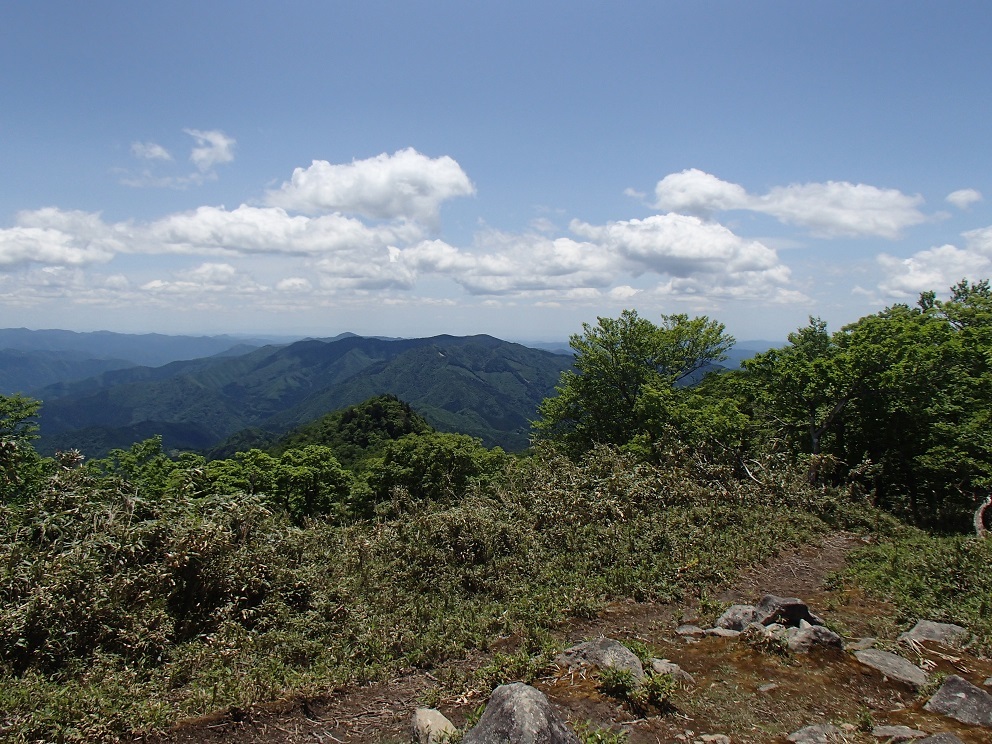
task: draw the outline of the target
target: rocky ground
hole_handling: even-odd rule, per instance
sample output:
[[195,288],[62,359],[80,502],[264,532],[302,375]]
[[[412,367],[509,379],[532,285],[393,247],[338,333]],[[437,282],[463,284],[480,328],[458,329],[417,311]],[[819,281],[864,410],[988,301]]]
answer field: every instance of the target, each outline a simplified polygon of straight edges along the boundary
[[[893,608],[852,589],[829,588],[825,579],[843,566],[846,554],[861,543],[859,536],[836,534],[749,571],[713,599],[725,604],[757,604],[765,594],[799,598],[844,640],[844,650],[823,645],[807,653],[783,651],[783,644],[729,634],[693,636],[681,625],[711,626],[714,606],[627,603],[611,606],[595,620],[571,623],[559,633],[562,648],[604,635],[672,662],[692,676],[674,689],[663,709],[637,709],[615,695],[606,695],[596,669],[549,664],[532,683],[570,724],[586,730],[587,741],[607,741],[610,732],[625,732],[629,742],[683,742],[751,744],[788,741],[788,736],[809,726],[832,724],[832,737],[818,740],[855,743],[897,741],[902,727],[929,735],[949,731],[968,744],[992,742],[992,728],[966,724],[924,707],[946,676],[955,674],[981,688],[992,675],[992,660],[976,657],[954,644],[899,642]],[[410,742],[411,719],[418,706],[434,706],[458,727],[478,717],[489,693],[451,680],[471,680],[473,670],[492,664],[493,654],[514,652],[515,639],[501,639],[490,654],[464,659],[431,673],[415,672],[381,684],[342,690],[319,699],[287,701],[247,711],[226,711],[209,718],[185,722],[156,743],[192,744],[200,742]],[[924,683],[897,680],[856,659],[855,645],[896,652],[927,677]]]

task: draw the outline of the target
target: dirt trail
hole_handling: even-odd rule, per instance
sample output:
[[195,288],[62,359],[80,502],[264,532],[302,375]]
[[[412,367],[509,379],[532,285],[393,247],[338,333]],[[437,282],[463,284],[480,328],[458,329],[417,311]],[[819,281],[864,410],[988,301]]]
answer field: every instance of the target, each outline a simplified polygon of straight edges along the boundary
[[[849,724],[845,737],[851,743],[879,741],[864,730],[873,725],[906,725],[928,732],[952,730],[968,743],[988,742],[991,735],[922,711],[924,699],[863,666],[846,653],[785,657],[758,652],[738,640],[710,636],[691,643],[674,632],[680,623],[697,621],[706,607],[631,602],[613,605],[592,621],[571,623],[559,633],[563,646],[599,635],[644,643],[659,657],[670,659],[694,676],[696,685],[680,688],[672,697],[673,709],[664,715],[640,715],[599,692],[595,678],[558,674],[556,668],[535,682],[573,723],[589,722],[595,727],[627,732],[630,742],[696,742],[705,734],[726,734],[734,744],[785,742],[785,735],[806,725],[820,723]],[[157,741],[163,744],[195,744],[202,742],[296,743],[407,742],[412,711],[440,689],[437,678],[422,671],[379,684],[344,690],[325,698],[264,706],[245,713],[237,711],[186,723]],[[842,567],[849,552],[863,543],[858,536],[836,532],[816,544],[785,552],[766,564],[748,571],[716,597],[726,603],[753,603],[766,593],[800,597],[848,641],[867,636],[892,639],[898,631],[892,619],[894,608],[856,592],[827,589],[825,578]],[[992,662],[946,652],[929,654],[933,671],[961,674],[977,684],[992,674]],[[455,697],[442,697],[435,705],[458,726],[486,702],[482,692],[462,691]],[[451,664],[437,674],[466,674],[487,661],[481,656]]]

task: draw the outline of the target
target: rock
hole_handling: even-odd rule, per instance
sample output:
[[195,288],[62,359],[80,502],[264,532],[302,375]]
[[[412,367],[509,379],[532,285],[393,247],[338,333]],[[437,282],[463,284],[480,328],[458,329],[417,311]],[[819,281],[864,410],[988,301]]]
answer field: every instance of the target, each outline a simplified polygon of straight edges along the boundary
[[794,631],[787,638],[788,647],[791,652],[805,654],[815,650],[843,650],[843,640],[838,634],[821,625],[809,625],[796,629],[789,629]]
[[571,669],[587,666],[594,666],[600,668],[614,667],[631,671],[635,678],[639,680],[644,676],[643,667],[638,657],[619,641],[605,637],[601,637],[593,641],[584,642],[567,649],[556,657],[555,662],[560,666]]
[[837,727],[830,724],[819,724],[807,726],[793,733],[788,737],[788,741],[798,744],[829,744],[842,741],[842,732]]
[[928,678],[925,672],[904,658],[892,653],[875,649],[858,650],[854,654],[858,661],[881,672],[885,677],[907,685],[914,689],[922,687],[927,683]]
[[705,630],[705,634],[708,636],[712,636],[733,638],[740,635],[741,631],[724,628],[713,628]]
[[920,740],[915,744],[964,744],[960,738],[953,734],[948,732],[942,732]]
[[732,744],[732,741],[729,736],[722,734],[709,734],[700,736],[698,740],[703,744]]
[[695,679],[678,665],[666,659],[662,659],[654,658],[651,663],[652,670],[657,674],[665,674],[670,675],[676,680],[691,685],[695,685]]
[[849,645],[848,649],[856,651],[859,650],[866,650],[874,647],[877,643],[877,639],[873,637],[864,637],[854,643]]
[[797,627],[803,619],[812,625],[823,625],[823,620],[811,612],[806,604],[797,598],[785,598],[770,594],[766,594],[756,608],[757,612],[756,621],[764,625],[779,623],[786,626]]
[[707,632],[702,628],[696,625],[688,624],[683,624],[676,629],[676,633],[681,636],[688,637],[703,637]]
[[984,679],[983,685],[986,686],[992,686],[992,677],[990,677],[985,680]]
[[528,685],[518,682],[497,687],[490,696],[488,704],[477,724],[464,735],[463,744],[579,744],[579,739],[567,726],[551,705],[546,696],[538,690]]
[[992,728],[992,695],[955,674],[947,677],[941,687],[924,706],[926,710],[951,717],[966,724]]
[[970,637],[969,631],[963,627],[958,625],[921,620],[910,630],[899,636],[898,641],[914,641],[919,642],[928,641],[940,643],[947,646],[959,646],[965,643]]
[[715,628],[721,628],[730,630],[741,631],[749,624],[757,620],[757,608],[752,605],[742,605],[738,604],[730,607],[718,618],[715,624]]
[[442,714],[437,709],[423,708],[418,708],[414,713],[412,725],[413,733],[413,741],[417,744],[436,744],[455,735],[457,731],[456,727]]
[[758,693],[766,693],[778,688],[780,686],[775,683],[767,683],[757,688]]
[[925,732],[913,729],[907,726],[900,725],[898,726],[877,726],[872,729],[872,736],[878,738],[885,739],[889,742],[895,742],[906,741],[927,736]]

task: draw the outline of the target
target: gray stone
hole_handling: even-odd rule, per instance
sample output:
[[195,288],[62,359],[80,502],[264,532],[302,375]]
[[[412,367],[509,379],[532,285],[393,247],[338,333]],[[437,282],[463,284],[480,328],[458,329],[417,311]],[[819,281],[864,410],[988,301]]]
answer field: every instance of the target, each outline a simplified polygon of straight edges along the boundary
[[706,636],[715,636],[720,637],[735,638],[741,634],[741,631],[724,628],[713,628],[705,630]]
[[412,725],[413,733],[413,741],[417,744],[438,744],[456,735],[457,731],[456,727],[442,714],[438,710],[429,708],[418,708],[414,713]]
[[696,683],[692,675],[685,671],[678,665],[666,659],[662,659],[654,658],[651,663],[652,670],[657,674],[665,674],[670,675],[676,680],[692,686]]
[[990,678],[985,679],[983,683],[984,686],[992,686],[992,677],[988,677]]
[[927,683],[928,677],[921,669],[902,657],[892,653],[875,649],[858,650],[854,654],[858,661],[881,672],[887,678],[907,685],[915,689],[922,687]]
[[767,593],[756,607],[757,614],[756,621],[764,625],[775,623],[793,627],[799,626],[800,622],[804,620],[812,625],[824,625],[823,620],[811,612],[806,604],[797,598],[782,597]]
[[830,724],[819,724],[807,726],[793,733],[788,737],[788,741],[798,744],[829,744],[842,741],[842,733],[839,728]]
[[757,609],[752,605],[742,605],[738,604],[730,607],[718,618],[715,624],[715,628],[720,628],[739,631],[743,630],[747,625],[757,620]]
[[962,740],[954,734],[947,732],[942,732],[920,740],[915,744],[963,744]]
[[568,727],[552,706],[545,695],[531,686],[519,682],[497,687],[490,696],[488,704],[477,724],[464,735],[463,744],[579,744],[579,739]]
[[681,636],[688,637],[701,637],[705,635],[706,631],[702,628],[696,625],[688,624],[683,624],[676,629],[676,633]]
[[614,667],[631,671],[636,679],[641,679],[644,675],[643,667],[638,657],[619,641],[605,637],[601,637],[595,640],[578,644],[564,651],[556,657],[555,662],[560,666],[570,669],[580,668],[586,666],[594,666],[600,668]]
[[821,625],[808,625],[797,629],[792,629],[787,639],[789,650],[794,653],[806,654],[816,650],[843,650],[843,640],[838,634]]
[[895,742],[906,741],[927,736],[925,732],[910,728],[907,726],[899,725],[897,726],[877,726],[872,729],[872,735],[877,738],[885,739],[889,742]]
[[722,734],[707,734],[699,737],[698,741],[702,742],[702,744],[732,744],[732,740],[729,736]]
[[899,635],[899,641],[914,641],[919,642],[928,641],[940,643],[947,646],[960,646],[970,638],[970,632],[962,626],[925,620],[920,620],[911,630]]
[[864,637],[854,643],[849,645],[848,649],[853,651],[866,650],[874,647],[877,643],[877,639],[873,637]]
[[758,693],[766,693],[778,688],[780,686],[775,683],[767,683],[757,688]]
[[944,682],[940,688],[924,706],[926,710],[951,717],[966,724],[992,728],[992,695],[957,675],[950,675]]

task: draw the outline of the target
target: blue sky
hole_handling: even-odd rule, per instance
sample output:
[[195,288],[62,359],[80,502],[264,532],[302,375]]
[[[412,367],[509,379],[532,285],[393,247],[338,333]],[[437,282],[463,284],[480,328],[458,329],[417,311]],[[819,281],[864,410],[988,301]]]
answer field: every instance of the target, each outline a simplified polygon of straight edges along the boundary
[[43,2],[6,3],[0,19],[0,326],[131,332],[426,335],[487,333],[516,340],[561,340],[588,323],[632,307],[651,319],[669,313],[707,314],[740,339],[781,338],[816,314],[835,328],[896,302],[914,303],[919,292],[992,276],[992,57],[988,45],[992,5],[986,2],[527,2]]

